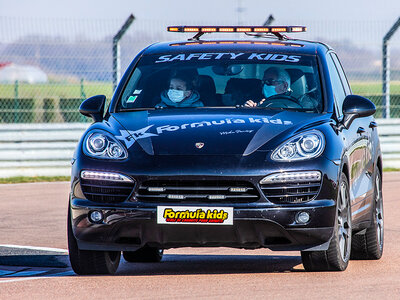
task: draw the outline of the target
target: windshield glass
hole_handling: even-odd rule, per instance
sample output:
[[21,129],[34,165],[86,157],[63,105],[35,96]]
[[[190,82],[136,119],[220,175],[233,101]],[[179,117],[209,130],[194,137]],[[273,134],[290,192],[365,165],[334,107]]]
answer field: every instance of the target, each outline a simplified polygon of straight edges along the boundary
[[117,111],[137,109],[172,108],[203,107],[234,107],[238,106],[294,110],[317,113],[322,112],[323,106],[318,70],[315,56],[307,55],[295,55],[275,53],[233,53],[188,53],[161,55],[151,55],[142,57],[129,79],[117,105]]

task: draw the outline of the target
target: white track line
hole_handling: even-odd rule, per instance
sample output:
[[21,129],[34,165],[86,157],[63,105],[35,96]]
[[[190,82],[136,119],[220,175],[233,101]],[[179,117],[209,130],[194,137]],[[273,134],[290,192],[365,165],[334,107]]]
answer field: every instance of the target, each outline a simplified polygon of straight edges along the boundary
[[46,251],[62,253],[66,253],[69,251],[65,249],[56,248],[42,247],[31,246],[15,245],[6,244],[4,245],[0,245],[0,247],[11,248],[26,249],[33,250]]

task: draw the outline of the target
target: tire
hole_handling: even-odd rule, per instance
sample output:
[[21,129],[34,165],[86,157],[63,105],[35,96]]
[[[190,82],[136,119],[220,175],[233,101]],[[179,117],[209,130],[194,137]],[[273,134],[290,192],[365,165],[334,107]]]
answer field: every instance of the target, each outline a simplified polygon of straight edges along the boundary
[[306,271],[344,271],[347,267],[350,259],[351,251],[352,230],[351,223],[351,212],[349,192],[349,184],[346,176],[343,172],[340,177],[335,224],[335,229],[328,250],[324,251],[302,251],[301,254],[303,265]]
[[148,247],[146,246],[136,251],[124,251],[123,254],[124,259],[128,262],[160,262],[162,258],[163,254],[163,250],[155,247]]
[[378,169],[375,176],[375,185],[373,207],[372,215],[373,217],[372,223],[370,227],[360,233],[358,233],[353,236],[352,247],[352,252],[351,259],[357,259],[376,260],[381,258],[383,253],[384,237],[384,227],[383,208],[382,185],[382,177]]
[[69,257],[72,268],[76,274],[82,275],[97,274],[114,274],[118,268],[120,260],[121,252],[115,251],[102,251],[80,250],[78,247],[77,242],[73,234],[72,229],[71,217],[70,208],[68,210],[68,224],[67,228],[68,240]]

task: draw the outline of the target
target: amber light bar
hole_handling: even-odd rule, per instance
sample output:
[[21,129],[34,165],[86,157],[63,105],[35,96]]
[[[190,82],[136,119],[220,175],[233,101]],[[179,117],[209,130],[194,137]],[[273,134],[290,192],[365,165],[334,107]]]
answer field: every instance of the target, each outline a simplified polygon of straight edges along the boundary
[[222,32],[226,33],[239,32],[246,32],[267,33],[275,33],[284,32],[289,33],[300,32],[304,32],[308,29],[304,26],[170,26],[166,29],[171,32],[202,32],[206,33],[215,32]]

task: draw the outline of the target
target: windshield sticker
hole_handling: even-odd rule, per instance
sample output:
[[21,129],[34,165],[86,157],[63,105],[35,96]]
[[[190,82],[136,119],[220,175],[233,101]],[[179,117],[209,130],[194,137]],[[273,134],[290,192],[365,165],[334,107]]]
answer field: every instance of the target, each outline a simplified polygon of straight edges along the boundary
[[167,55],[163,55],[158,58],[154,63],[160,63],[177,61],[210,60],[230,59],[231,60],[240,59],[269,61],[273,61],[290,62],[294,63],[299,62],[302,56],[294,55],[279,54],[269,53],[185,53],[187,54]]
[[126,103],[134,103],[136,100],[138,96],[131,96],[127,99]]
[[141,90],[135,90],[133,93],[133,95],[138,95],[143,91]]
[[[212,126],[217,126],[227,124],[252,124],[256,123],[263,124],[271,124],[275,125],[288,126],[293,125],[292,121],[286,120],[282,120],[278,118],[270,119],[266,117],[256,118],[251,117],[240,119],[239,118],[233,119],[229,118],[217,120],[196,122],[191,123],[187,123],[180,125],[164,125],[153,128],[154,124],[134,131],[120,130],[121,135],[115,137],[124,141],[127,148],[130,148],[137,140],[155,136],[161,135],[167,132],[172,132],[181,130],[185,130],[193,128],[207,127]],[[254,130],[236,130],[232,133],[250,133]],[[227,135],[231,134],[229,131],[228,132],[220,133],[222,135]],[[149,132],[151,128],[153,132]]]

